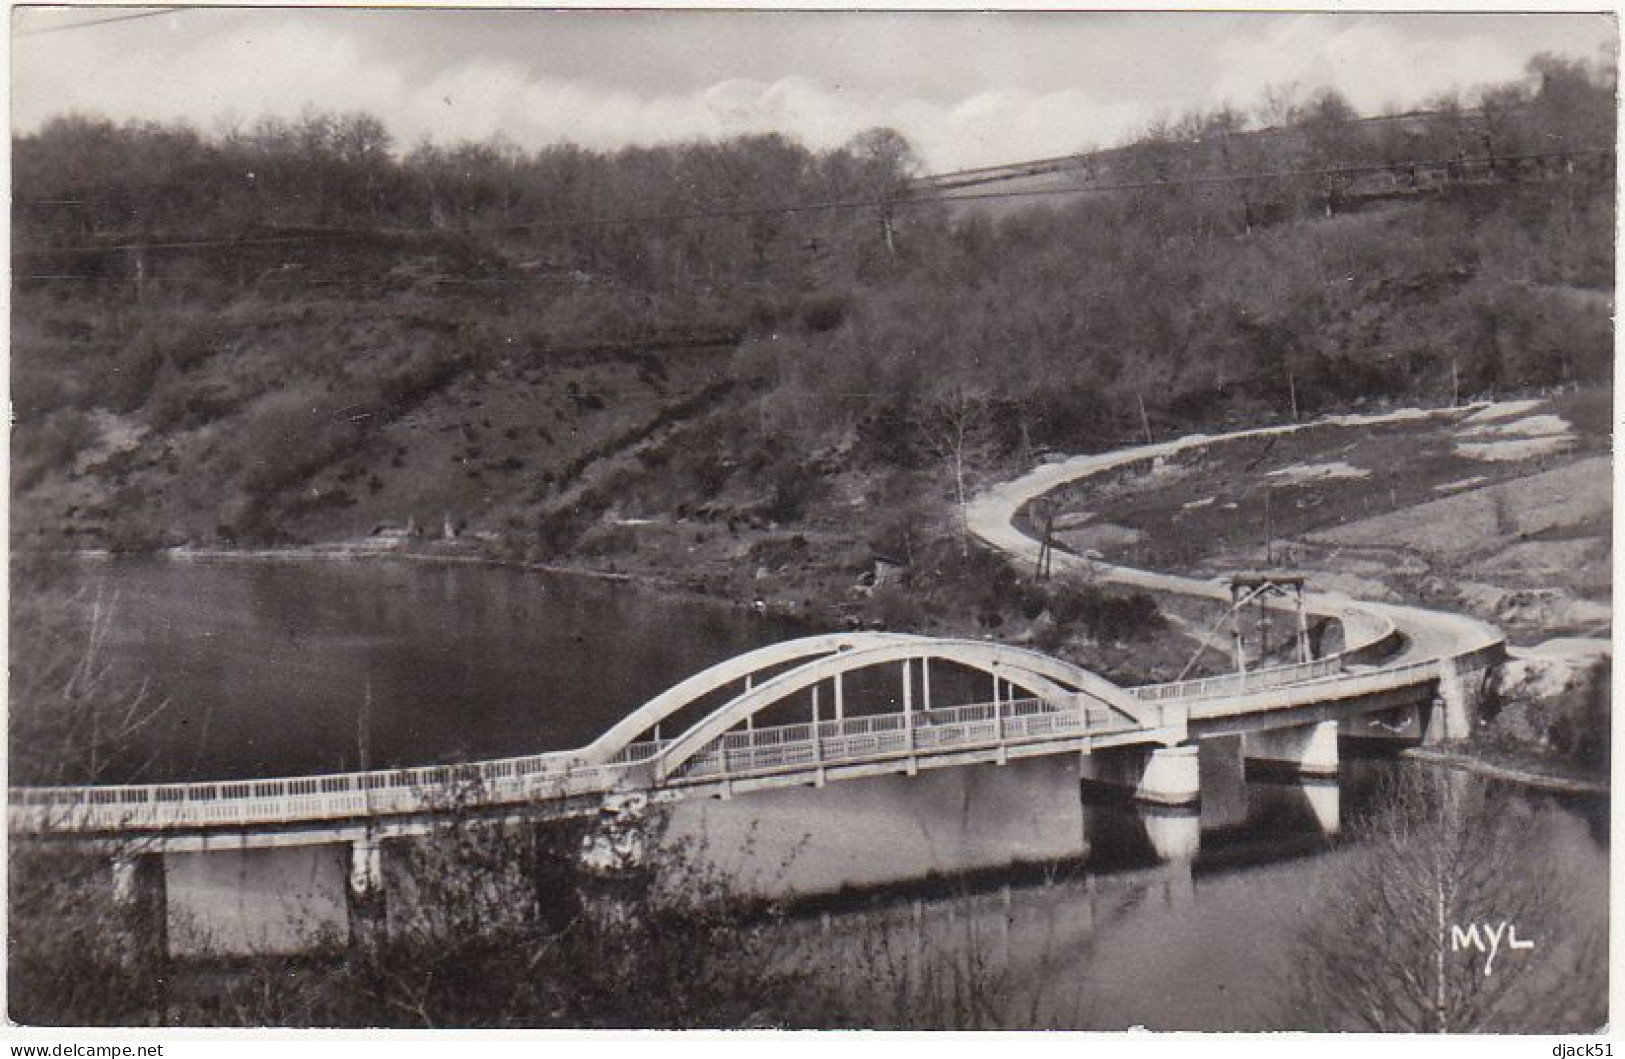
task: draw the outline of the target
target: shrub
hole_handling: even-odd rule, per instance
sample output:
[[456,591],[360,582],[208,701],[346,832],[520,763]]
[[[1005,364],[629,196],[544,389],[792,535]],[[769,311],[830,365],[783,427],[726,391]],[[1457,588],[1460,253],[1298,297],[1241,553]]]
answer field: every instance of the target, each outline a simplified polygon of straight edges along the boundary
[[599,876],[584,866],[581,851],[592,829],[572,822],[523,827],[498,826],[454,805],[449,823],[426,838],[397,845],[388,917],[347,946],[335,939],[316,960],[263,961],[206,1006],[183,1013],[182,1021],[260,1026],[626,1028],[725,1028],[746,1026],[768,1013],[792,1013],[801,974],[786,966],[786,933],[773,921],[778,913],[738,897],[682,845],[661,842],[662,821],[652,814],[636,825],[645,855],[622,872]]
[[771,493],[760,509],[760,514],[770,521],[782,524],[795,522],[804,515],[809,505],[826,493],[825,481],[815,468],[797,461],[778,464],[770,473]]
[[67,408],[56,412],[38,422],[29,429],[23,429],[21,421],[13,434],[13,457],[12,486],[15,491],[27,490],[51,471],[70,467],[78,455],[92,440],[95,431],[89,418],[82,410]]

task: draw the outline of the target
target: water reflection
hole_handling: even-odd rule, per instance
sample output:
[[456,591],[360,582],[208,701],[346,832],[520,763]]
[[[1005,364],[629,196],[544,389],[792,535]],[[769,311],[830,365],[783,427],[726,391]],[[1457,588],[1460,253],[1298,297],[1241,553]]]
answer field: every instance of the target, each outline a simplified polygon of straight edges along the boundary
[[671,814],[671,841],[690,847],[702,862],[748,892],[772,897],[868,888],[932,876],[952,876],[1018,864],[1079,860],[1087,851],[1083,806],[1078,794],[1076,758],[1063,756],[996,765],[927,770],[914,777],[899,775],[837,782],[821,789],[807,788],[759,792],[725,801],[710,799],[677,803]]
[[151,680],[153,694],[172,703],[143,745],[131,748],[127,767],[152,759],[143,779],[224,778],[317,772],[358,767],[364,755],[373,768],[521,754],[584,745],[639,703],[698,670],[754,647],[805,634],[795,623],[583,578],[490,567],[406,563],[200,563],[121,561],[80,565],[74,575],[90,594],[101,591],[115,601],[117,619],[109,647],[117,668],[132,680]]
[[308,947],[325,937],[345,937],[348,927],[345,881],[347,849],[339,844],[282,848],[227,850],[164,855],[169,949],[177,955],[208,953],[294,952]]
[[[1319,910],[1330,877],[1354,851],[1341,846],[1340,821],[1363,812],[1381,779],[1404,765],[1382,761],[1346,761],[1343,787],[1240,780],[1212,811],[1151,811],[1084,793],[1075,757],[1067,756],[877,778],[676,804],[666,836],[744,891],[785,900],[803,951],[853,981],[870,981],[877,960],[899,974],[942,958],[973,961],[996,979],[1000,1021],[1011,1026],[1227,1030],[1293,1028],[1298,1015],[1281,1003],[1293,979],[1293,938]],[[235,951],[297,950],[318,931],[342,932],[345,920],[342,848],[315,848],[168,857],[171,935],[183,948],[204,937]],[[1586,813],[1563,812],[1547,828],[1568,866],[1597,883],[1581,904],[1605,909],[1607,849],[1593,840]],[[906,1025],[878,992],[855,984],[850,1006],[872,1025]]]
[[[984,878],[990,869],[1044,864],[1102,874],[1191,860],[1200,871],[1210,852],[1221,862],[1235,862],[1237,852],[1323,848],[1340,827],[1341,801],[1335,781],[1296,783],[1248,781],[1222,752],[1203,760],[1204,801],[1201,811],[1163,809],[1139,805],[1079,783],[1077,756],[1056,757],[841,782],[826,787],[759,792],[729,800],[711,799],[677,803],[672,809],[669,834],[672,843],[693,851],[702,862],[750,893],[780,898],[868,890],[927,878]],[[1216,793],[1210,804],[1207,794],[1210,775]],[[997,873],[977,885],[997,885]]]

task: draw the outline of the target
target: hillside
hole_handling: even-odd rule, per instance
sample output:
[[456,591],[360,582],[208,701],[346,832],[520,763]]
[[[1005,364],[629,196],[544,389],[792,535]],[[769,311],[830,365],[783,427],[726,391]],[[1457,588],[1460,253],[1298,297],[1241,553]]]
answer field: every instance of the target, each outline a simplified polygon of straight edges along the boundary
[[[451,549],[648,575],[746,603],[838,610],[854,621],[989,623],[1011,609],[957,533],[956,496],[1054,451],[1093,451],[1141,438],[1394,403],[1422,405],[1610,384],[1614,205],[1612,169],[1503,167],[1398,197],[1312,194],[1293,184],[1269,201],[1249,184],[1157,182],[1055,204],[979,210],[916,198],[917,162],[897,133],[873,129],[842,149],[814,153],[775,136],[598,154],[562,147],[525,155],[472,145],[395,155],[364,116],[313,116],[297,129],[262,122],[254,136],[209,140],[191,131],[66,119],[14,144],[12,546],[19,551],[324,544]],[[1551,133],[1573,148],[1613,137],[1592,112],[1611,86],[1564,67],[1509,89],[1521,102],[1497,119],[1508,144]],[[1303,104],[1292,134],[1250,139],[1257,166],[1275,169],[1391,157],[1397,141],[1339,129],[1336,108],[1320,97]],[[1196,123],[1115,155],[1114,165],[1153,174]],[[878,555],[899,571],[897,586],[857,586]]]

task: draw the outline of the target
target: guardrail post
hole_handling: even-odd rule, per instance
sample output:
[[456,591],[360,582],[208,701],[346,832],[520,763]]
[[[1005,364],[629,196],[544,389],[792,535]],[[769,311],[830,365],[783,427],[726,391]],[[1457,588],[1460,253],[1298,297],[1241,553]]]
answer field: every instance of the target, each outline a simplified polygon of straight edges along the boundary
[[1306,663],[1311,662],[1313,658],[1308,629],[1303,587],[1300,583],[1297,587],[1296,600],[1296,613],[1299,661]]
[[908,757],[908,775],[914,775],[917,770],[915,758],[916,743],[915,739],[912,694],[912,672],[910,660],[904,659],[902,663],[903,671],[903,692],[904,724]]
[[811,736],[816,767],[815,784],[819,788],[825,786],[825,771],[823,765],[823,759],[819,712],[819,687],[815,683],[812,689],[812,713]]
[[1000,693],[1000,681],[996,674],[994,680],[994,709],[995,729],[997,745],[997,763],[1001,765],[1007,764],[1008,759],[1005,738],[1005,726]]

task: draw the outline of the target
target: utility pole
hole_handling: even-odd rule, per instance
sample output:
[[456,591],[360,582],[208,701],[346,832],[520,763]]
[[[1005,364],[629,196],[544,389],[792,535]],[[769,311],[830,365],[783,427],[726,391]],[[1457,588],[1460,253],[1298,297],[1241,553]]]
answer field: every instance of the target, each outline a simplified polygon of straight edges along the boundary
[[357,719],[358,771],[364,772],[370,770],[370,728],[373,694],[370,672],[366,678],[364,701]]
[[1264,523],[1266,542],[1266,567],[1273,566],[1273,534],[1271,512],[1271,502],[1272,490],[1266,486],[1264,500]]
[[1144,400],[1142,391],[1136,390],[1136,394],[1139,412],[1146,441],[1148,445],[1153,442],[1152,433]]
[[1289,394],[1292,418],[1294,422],[1299,422],[1299,410],[1295,387],[1295,378],[1292,372],[1288,371]]
[[1053,503],[1046,498],[1035,505],[1035,514],[1042,519],[1042,533],[1035,571],[1035,581],[1041,582],[1047,580],[1052,576],[1053,555],[1053,539],[1055,515]]

